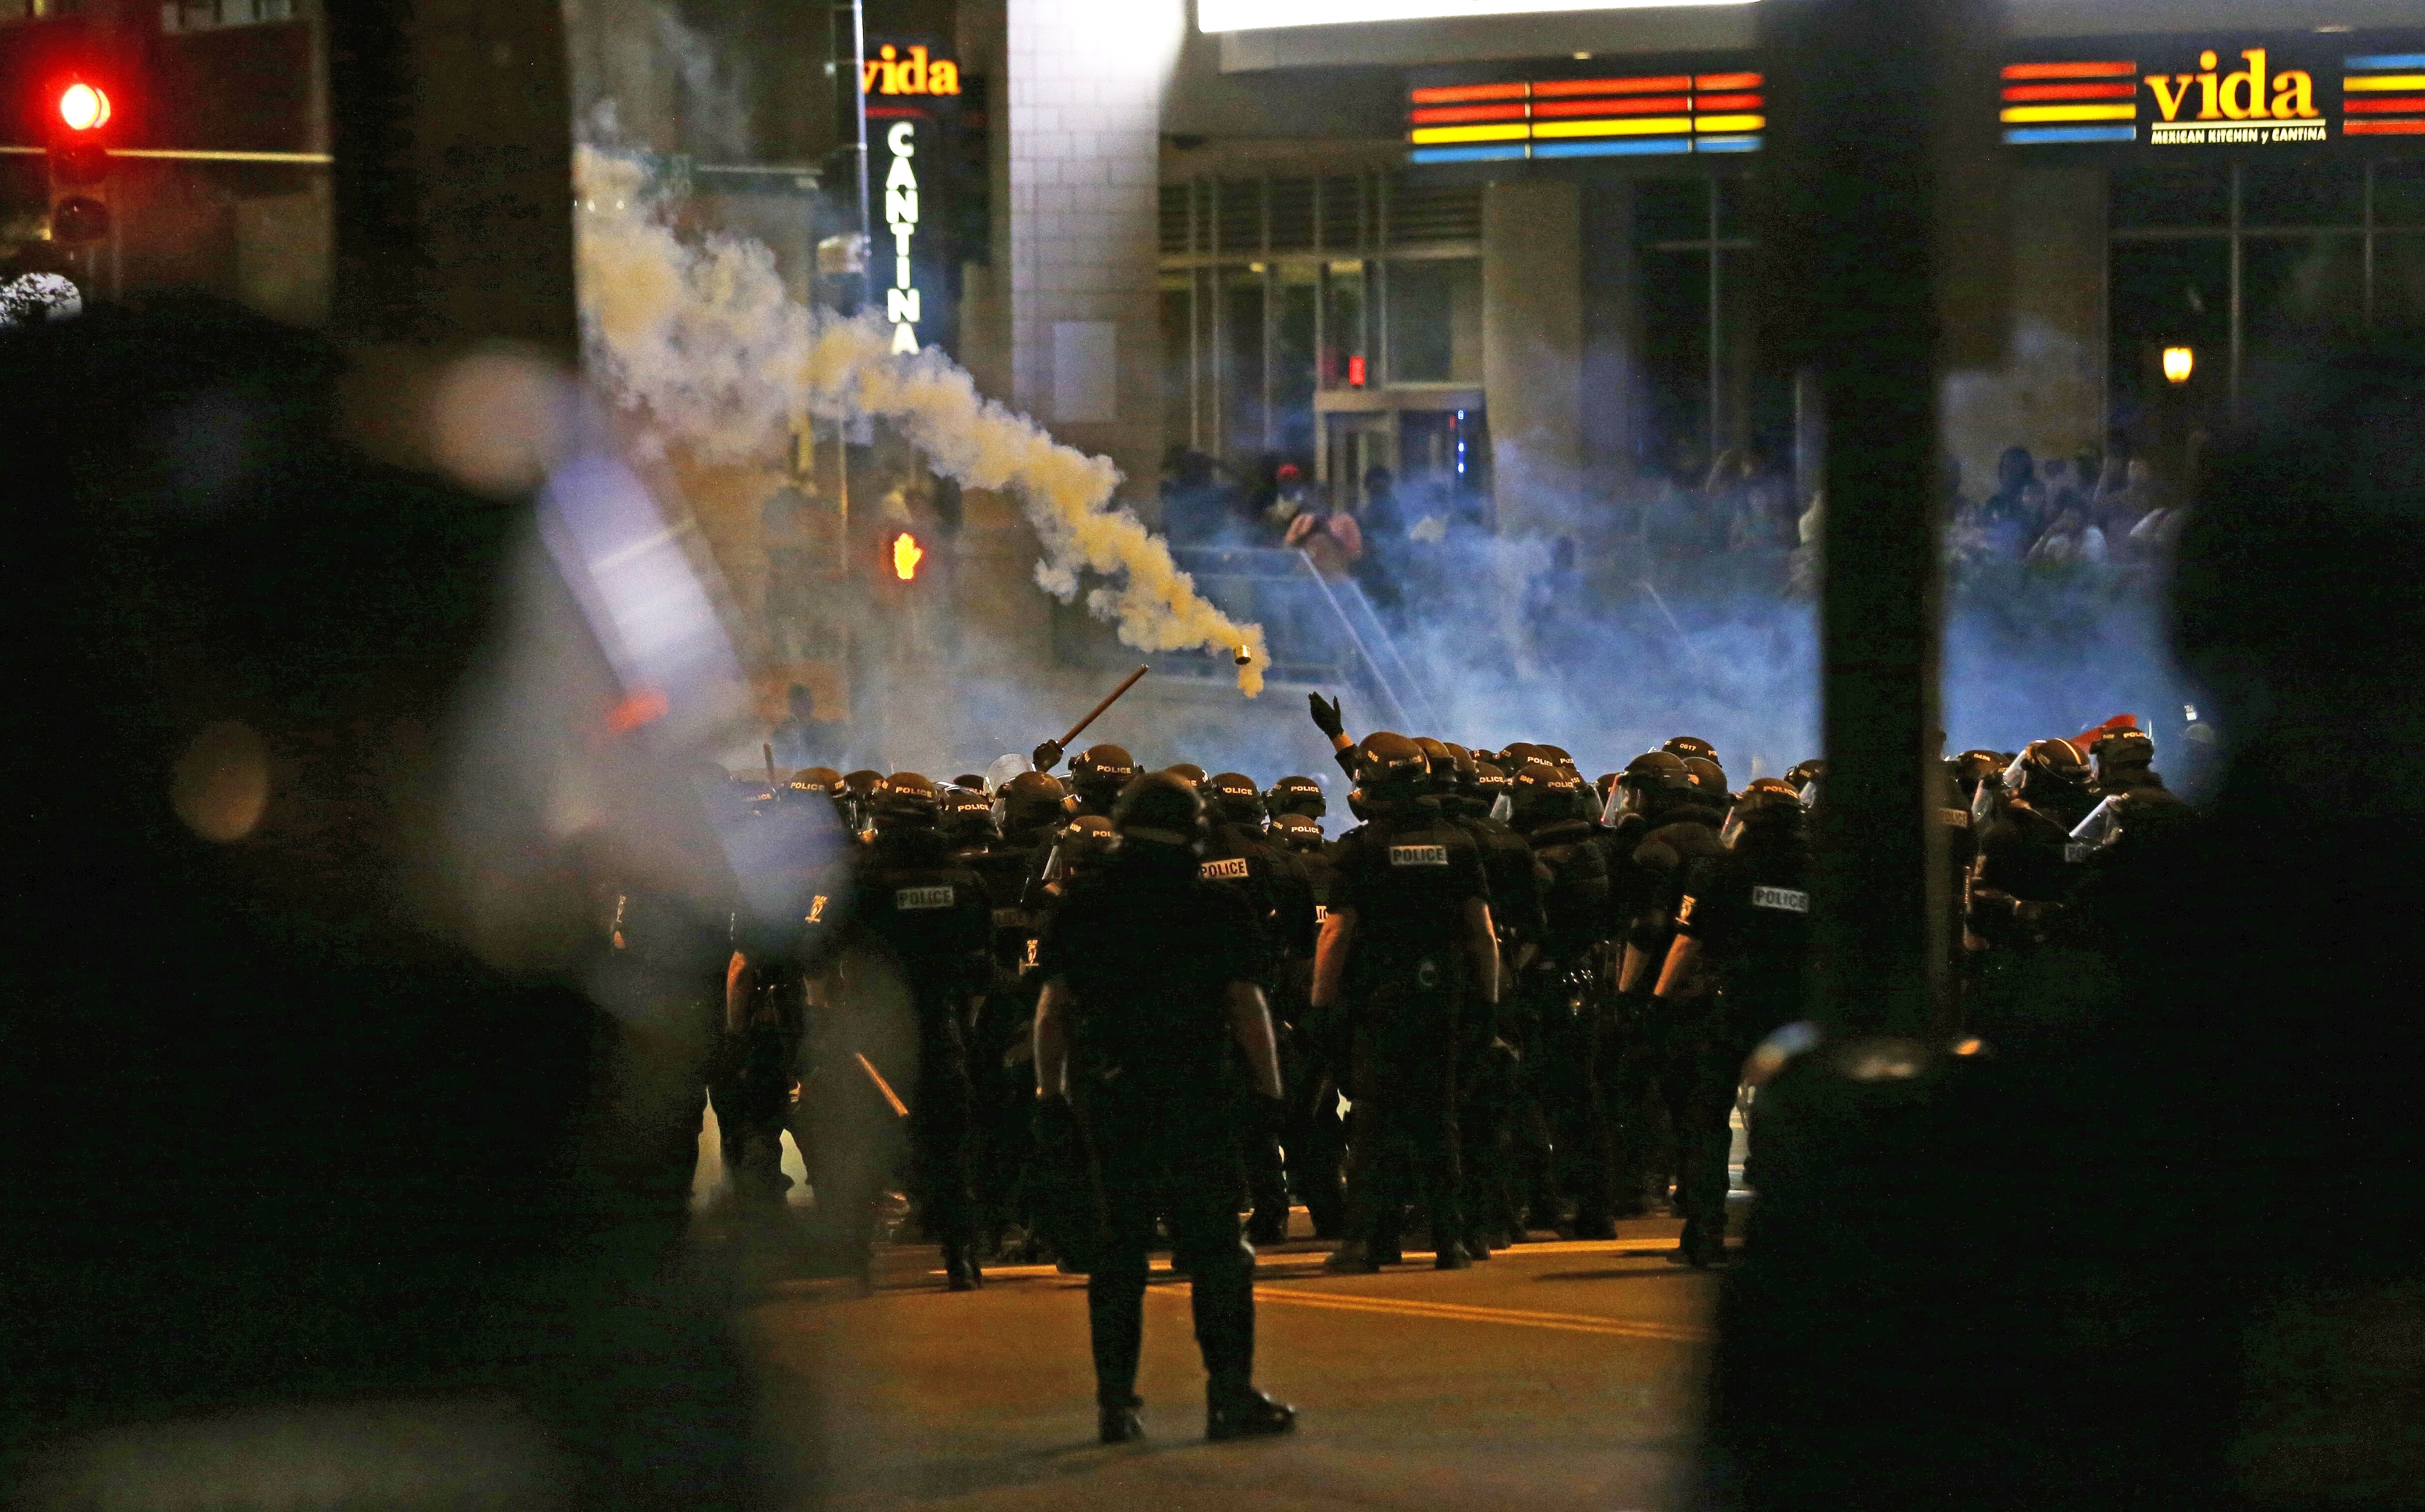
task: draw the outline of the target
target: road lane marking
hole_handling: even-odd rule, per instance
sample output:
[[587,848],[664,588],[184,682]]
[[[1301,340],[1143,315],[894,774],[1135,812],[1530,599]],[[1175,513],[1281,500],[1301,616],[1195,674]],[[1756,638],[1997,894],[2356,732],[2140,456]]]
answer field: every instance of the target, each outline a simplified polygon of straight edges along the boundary
[[[1705,1343],[1715,1338],[1712,1330],[1699,1327],[1516,1309],[1490,1308],[1342,1293],[1316,1292],[1258,1285],[1253,1292],[1258,1302],[1456,1322],[1490,1324],[1678,1343]],[[1150,1295],[1173,1298],[1182,1294],[1177,1289],[1164,1288],[1152,1290]]]
[[1354,1294],[1307,1291],[1260,1286],[1254,1289],[1258,1301],[1486,1323],[1684,1343],[1706,1343],[1714,1337],[1712,1330],[1701,1327],[1518,1309],[1492,1308]]

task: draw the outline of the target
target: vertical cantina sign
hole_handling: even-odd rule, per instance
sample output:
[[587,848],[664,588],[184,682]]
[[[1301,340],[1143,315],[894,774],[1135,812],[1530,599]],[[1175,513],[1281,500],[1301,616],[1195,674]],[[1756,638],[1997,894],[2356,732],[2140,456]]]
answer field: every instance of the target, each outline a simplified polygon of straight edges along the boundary
[[923,317],[922,292],[917,280],[916,253],[923,249],[916,245],[921,212],[917,157],[918,123],[907,118],[893,121],[884,131],[883,141],[889,156],[883,189],[884,222],[893,248],[890,286],[886,289],[886,315],[893,330],[891,351],[913,355],[920,347],[916,328]]
[[[2020,147],[2144,143],[2149,146],[2237,146],[2326,143],[2337,138],[2425,134],[2425,55],[2360,55],[2324,58],[2288,56],[2279,40],[2262,45],[2211,46],[2152,66],[2128,57],[2019,61],[2002,69],[1999,116],[2004,142]],[[2148,43],[2145,52],[2176,44]]]

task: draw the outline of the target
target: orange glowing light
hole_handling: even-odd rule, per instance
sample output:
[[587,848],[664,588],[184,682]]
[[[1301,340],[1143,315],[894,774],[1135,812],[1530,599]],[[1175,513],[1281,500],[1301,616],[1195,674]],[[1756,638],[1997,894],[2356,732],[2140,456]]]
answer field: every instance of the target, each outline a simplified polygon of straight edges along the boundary
[[111,114],[110,102],[105,92],[91,85],[80,81],[70,84],[61,93],[58,100],[58,111],[62,121],[71,130],[80,132],[97,129],[107,122]]
[[891,551],[892,570],[899,580],[905,582],[912,581],[925,554],[914,536],[904,531],[894,539]]
[[2193,349],[2188,346],[2171,346],[2165,348],[2161,355],[2162,371],[2167,380],[2176,385],[2186,383],[2192,374],[2194,362]]

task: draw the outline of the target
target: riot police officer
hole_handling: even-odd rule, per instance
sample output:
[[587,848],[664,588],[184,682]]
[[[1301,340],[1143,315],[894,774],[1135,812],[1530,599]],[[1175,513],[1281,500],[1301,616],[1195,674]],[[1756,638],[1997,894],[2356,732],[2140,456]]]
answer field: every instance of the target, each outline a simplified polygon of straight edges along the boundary
[[[1035,934],[1021,897],[1041,831],[1061,816],[1064,794],[1058,781],[1045,773],[1027,772],[1017,775],[992,796],[963,792],[945,794],[946,838],[972,841],[954,847],[951,861],[975,873],[983,885],[992,927],[989,981],[969,1015],[968,1056],[972,1101],[971,1172],[980,1231],[988,1252],[1033,1256],[1025,1235],[1015,1235],[1020,1176],[1025,1166],[1029,1141],[1029,1065],[1034,991],[1023,976],[1032,959]],[[980,830],[972,810],[983,804],[986,818]]]
[[1603,1059],[1611,1051],[1598,969],[1609,933],[1610,887],[1606,855],[1598,843],[1580,777],[1537,758],[1514,775],[1513,826],[1528,842],[1536,875],[1541,877],[1542,926],[1521,956],[1516,993],[1529,1089],[1545,1115],[1558,1160],[1543,1165],[1535,1150],[1530,1174],[1532,1217],[1555,1225],[1561,1216],[1560,1185],[1570,1186],[1576,1198],[1572,1232],[1581,1239],[1613,1239],[1616,1193],[1614,1143],[1602,1081]]
[[[1511,1148],[1526,1100],[1521,1086],[1520,1035],[1510,1033],[1518,958],[1536,949],[1542,931],[1541,883],[1531,844],[1506,822],[1492,816],[1493,797],[1482,786],[1482,766],[1462,745],[1419,741],[1432,760],[1435,803],[1481,845],[1501,956],[1501,980],[1511,985],[1507,1003],[1496,1011],[1467,1014],[1459,1049],[1461,1163],[1466,1185],[1464,1244],[1473,1260],[1488,1259],[1494,1239],[1502,1246],[1524,1238],[1524,1224],[1513,1199]],[[1445,755],[1445,763],[1430,749],[1436,744]]]
[[1968,928],[1985,946],[1972,1028],[1992,1040],[2056,1009],[2046,991],[2063,976],[2033,969],[2030,957],[2055,942],[2062,929],[2062,911],[2081,877],[2070,835],[2096,803],[2088,789],[2089,767],[2067,739],[2036,740],[2015,756],[1999,778],[1982,780],[1974,809],[1979,828],[1968,913]]
[[1438,1267],[1454,1269],[1471,1263],[1461,1244],[1456,1056],[1463,1015],[1490,1007],[1497,1000],[1497,950],[1481,853],[1469,834],[1424,803],[1430,767],[1421,748],[1404,736],[1378,732],[1358,747],[1358,800],[1368,823],[1340,844],[1332,899],[1318,944],[1311,1001],[1316,1011],[1344,1004],[1352,1025],[1351,1093],[1353,1108],[1345,1239],[1330,1262],[1339,1270],[1371,1270],[1386,1257],[1409,1177],[1420,1186],[1430,1210]]
[[[971,1100],[964,1015],[972,997],[989,985],[992,924],[988,895],[978,874],[953,861],[940,829],[941,797],[935,784],[918,773],[891,775],[870,807],[875,836],[862,854],[855,881],[854,939],[862,954],[848,993],[856,1033],[834,1047],[834,1070],[845,1085],[859,1072],[886,1106],[907,1120],[914,1185],[924,1225],[939,1242],[949,1288],[967,1291],[980,1284],[969,1170]],[[872,1224],[875,1193],[860,1187],[842,1192],[843,1223]],[[904,1002],[914,1020],[907,1036],[891,1013]],[[857,1100],[876,1128],[884,1124],[862,1092]]]
[[1630,1004],[1614,1122],[1620,1182],[1636,1193],[1657,1161],[1655,1101],[1672,1105],[1677,1067],[1666,1053],[1667,1030],[1650,998],[1672,941],[1691,863],[1718,854],[1725,810],[1712,804],[1690,768],[1691,759],[1662,751],[1646,753],[1630,764],[1620,787],[1630,812],[1614,835],[1627,848],[1622,864],[1611,870],[1612,909],[1626,920],[1617,992]]
[[1691,861],[1672,943],[1653,992],[1652,1021],[1663,1028],[1662,1085],[1667,1095],[1679,1147],[1678,1194],[1687,1220],[1675,1259],[1703,1268],[1724,1260],[1731,1114],[1745,1056],[1765,1036],[1809,1012],[1811,971],[1809,927],[1811,856],[1803,804],[1789,781],[1759,778],[1734,804],[1723,833],[1725,850]]
[[[1293,998],[1275,1005],[1276,1018],[1294,1017],[1280,1043],[1289,1102],[1287,1133],[1282,1135],[1292,1188],[1307,1207],[1316,1238],[1334,1241],[1340,1235],[1344,1203],[1341,1174],[1346,1138],[1337,1105],[1348,1061],[1346,1050],[1324,1017],[1309,1011],[1310,970],[1293,987]],[[1317,930],[1326,912],[1337,870],[1318,821],[1303,812],[1286,812],[1275,817],[1266,834],[1305,870]]]
[[1147,1255],[1160,1215],[1191,1279],[1195,1328],[1208,1375],[1208,1438],[1229,1439],[1287,1431],[1294,1411],[1253,1388],[1252,1255],[1238,1228],[1230,1045],[1244,1052],[1257,1095],[1277,1102],[1281,1089],[1273,1029],[1256,976],[1255,924],[1238,893],[1198,875],[1202,805],[1194,789],[1164,773],[1138,779],[1116,810],[1120,844],[1093,875],[1076,877],[1047,928],[1037,968],[1045,982],[1036,1022],[1038,1133],[1054,1150],[1082,1151],[1092,1177],[1100,1229],[1089,1263],[1088,1305],[1102,1441],[1124,1442],[1143,1435],[1135,1385],[1141,1352]]
[[[1264,802],[1251,777],[1227,771],[1194,784],[1209,801],[1210,830],[1200,864],[1201,877],[1242,894],[1257,925],[1264,960],[1256,980],[1275,1005],[1276,1025],[1286,1044],[1298,1021],[1315,943],[1314,900],[1310,879],[1293,856],[1264,838]],[[1247,1235],[1256,1245],[1275,1245],[1286,1240],[1290,1212],[1289,1182],[1281,1147],[1283,1127],[1268,1123],[1247,1131],[1241,1144],[1254,1212]],[[1296,1056],[1284,1054],[1284,1070]]]
[[736,1196],[749,1202],[779,1205],[791,1182],[781,1170],[780,1134],[790,1127],[805,1156],[812,1147],[795,1098],[812,985],[829,958],[832,931],[855,847],[823,800],[783,801],[764,780],[725,783],[710,798],[737,886],[728,922],[722,1027],[711,1085],[728,1175]]

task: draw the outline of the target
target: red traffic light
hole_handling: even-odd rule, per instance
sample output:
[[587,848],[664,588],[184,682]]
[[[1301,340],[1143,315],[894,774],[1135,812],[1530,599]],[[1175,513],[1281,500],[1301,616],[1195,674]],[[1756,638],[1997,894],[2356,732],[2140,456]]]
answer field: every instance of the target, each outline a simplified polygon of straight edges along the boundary
[[57,96],[57,112],[59,120],[70,131],[81,133],[98,130],[108,122],[111,115],[111,103],[106,92],[94,85],[79,80],[67,85]]

